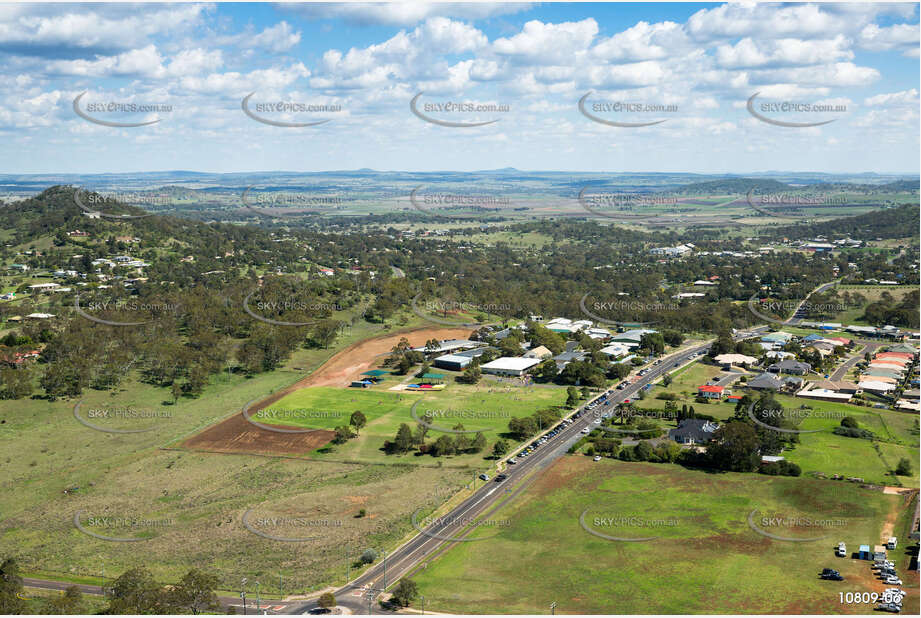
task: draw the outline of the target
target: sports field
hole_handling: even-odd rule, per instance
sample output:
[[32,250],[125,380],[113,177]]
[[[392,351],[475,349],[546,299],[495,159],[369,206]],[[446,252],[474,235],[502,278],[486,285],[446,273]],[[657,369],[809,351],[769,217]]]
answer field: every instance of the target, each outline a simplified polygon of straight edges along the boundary
[[[894,526],[905,498],[830,481],[687,470],[676,465],[631,463],[569,455],[558,461],[515,501],[486,517],[511,522],[492,540],[475,543],[458,543],[414,575],[429,608],[474,613],[547,613],[554,602],[558,613],[684,614],[689,613],[870,613],[873,607],[840,604],[838,591],[882,590],[886,587],[870,577],[869,562],[833,556],[835,543],[845,541],[851,551],[861,543],[878,544],[888,522]],[[899,570],[912,592],[905,602],[905,613],[918,612],[917,575],[903,568]],[[817,575],[825,566],[840,570],[846,582],[821,581]],[[589,530],[620,538],[658,537],[644,542],[611,540],[594,535],[580,525],[581,514]],[[753,510],[754,527],[776,536],[800,541],[776,540],[753,530],[748,519]]]

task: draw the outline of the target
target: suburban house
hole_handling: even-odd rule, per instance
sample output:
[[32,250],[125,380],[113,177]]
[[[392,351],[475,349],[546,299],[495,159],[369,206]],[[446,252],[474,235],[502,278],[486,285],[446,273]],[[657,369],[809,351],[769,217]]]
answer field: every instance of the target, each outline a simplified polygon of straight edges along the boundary
[[759,390],[770,390],[777,391],[781,389],[783,385],[783,381],[774,374],[765,372],[749,380],[745,385],[749,388]]
[[651,334],[657,332],[657,331],[649,329],[633,329],[625,332],[614,335],[611,340],[614,343],[622,343],[629,346],[632,344],[635,345],[639,345],[641,339],[644,334]]
[[740,354],[728,353],[715,356],[714,360],[721,365],[726,366],[732,366],[732,365],[744,367],[750,366],[757,363],[757,358]]
[[668,437],[678,443],[686,445],[705,444],[709,443],[713,438],[714,432],[719,428],[718,424],[707,420],[699,419],[683,419],[677,428],[669,430]]
[[710,399],[715,399],[719,400],[723,397],[725,389],[723,386],[711,385],[703,385],[698,387],[698,396]]
[[523,355],[526,358],[536,358],[542,360],[553,356],[552,352],[544,346],[538,346],[530,350]]
[[794,375],[806,375],[811,369],[811,364],[790,359],[785,359],[771,365],[767,368],[769,372],[776,373],[780,373]]
[[518,357],[502,357],[481,366],[481,371],[484,373],[505,376],[521,376],[529,369],[540,363],[538,359]]

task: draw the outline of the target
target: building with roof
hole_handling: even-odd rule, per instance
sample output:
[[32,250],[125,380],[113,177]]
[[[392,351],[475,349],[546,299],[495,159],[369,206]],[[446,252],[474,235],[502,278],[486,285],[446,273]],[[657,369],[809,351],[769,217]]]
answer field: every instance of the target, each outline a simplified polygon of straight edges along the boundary
[[714,357],[714,360],[721,365],[733,365],[745,367],[753,365],[757,363],[757,358],[745,355],[732,353],[726,353]]
[[502,357],[485,364],[480,367],[483,373],[505,376],[520,376],[527,372],[527,370],[539,364],[540,360],[531,358],[517,357]]
[[767,369],[768,371],[773,373],[795,375],[806,375],[811,369],[811,364],[791,359],[785,359],[771,365]]
[[546,347],[541,345],[534,348],[530,350],[523,355],[526,358],[536,358],[542,360],[553,356],[552,352]]
[[706,444],[713,440],[714,434],[719,427],[719,424],[708,420],[700,419],[683,419],[677,428],[669,430],[668,437],[679,444],[688,445]]
[[473,357],[454,354],[450,354],[437,357],[432,361],[432,365],[437,368],[455,371],[461,371],[469,365],[473,361]]
[[864,380],[859,383],[859,387],[865,391],[878,392],[888,392],[896,390],[896,385],[884,382],[873,380]]
[[612,343],[639,344],[643,335],[648,334],[656,333],[657,331],[650,329],[633,329],[614,335],[611,339]]
[[797,397],[818,400],[831,401],[843,403],[849,402],[853,396],[852,394],[837,392],[833,390],[822,388],[806,388],[795,393]]
[[710,399],[716,399],[718,400],[722,398],[725,390],[724,386],[712,385],[703,385],[698,387],[698,396]]
[[600,352],[614,358],[624,356],[630,352],[630,347],[622,343],[610,343],[610,344],[600,349]]
[[439,340],[437,347],[431,348],[424,346],[413,348],[413,351],[420,352],[429,356],[437,354],[441,355],[454,352],[460,350],[470,349],[484,346],[483,342],[461,339]]
[[793,335],[782,331],[767,333],[761,337],[761,342],[772,343],[776,343],[785,344],[793,339]]
[[783,381],[774,374],[765,372],[747,381],[745,385],[746,387],[757,390],[768,390],[777,391],[781,389],[783,385]]

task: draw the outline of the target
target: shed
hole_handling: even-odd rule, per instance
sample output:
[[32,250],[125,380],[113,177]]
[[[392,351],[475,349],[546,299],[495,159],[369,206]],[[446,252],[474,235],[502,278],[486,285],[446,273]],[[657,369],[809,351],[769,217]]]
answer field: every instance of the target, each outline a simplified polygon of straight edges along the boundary
[[429,383],[438,383],[443,381],[446,375],[438,373],[428,372],[421,376],[422,380]]
[[869,544],[859,545],[858,557],[859,559],[868,560],[872,559],[870,552],[870,548]]
[[460,371],[467,367],[473,360],[470,356],[463,356],[455,354],[446,355],[440,356],[434,359],[433,364],[437,368],[456,371]]
[[883,545],[875,545],[874,548],[872,558],[874,560],[885,560],[887,557],[886,547]]
[[369,381],[365,380],[360,380],[358,381],[352,381],[349,387],[356,388],[368,388],[373,384]]

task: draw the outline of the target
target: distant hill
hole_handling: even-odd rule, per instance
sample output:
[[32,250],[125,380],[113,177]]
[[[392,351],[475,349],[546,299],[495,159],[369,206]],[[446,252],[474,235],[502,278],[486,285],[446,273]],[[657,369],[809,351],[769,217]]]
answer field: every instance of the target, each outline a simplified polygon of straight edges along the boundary
[[760,194],[795,190],[790,185],[774,180],[768,179],[746,178],[727,178],[718,180],[693,183],[681,186],[671,192],[680,195],[725,194],[743,194],[753,189]]

